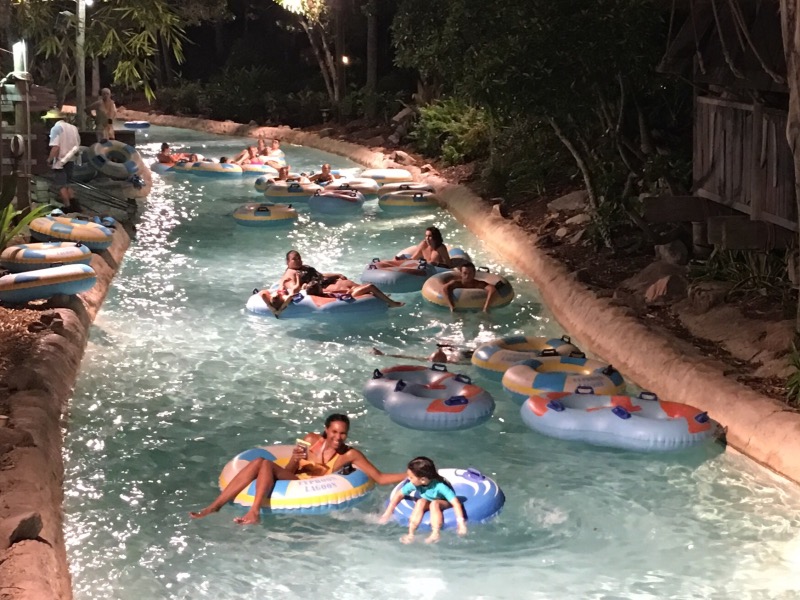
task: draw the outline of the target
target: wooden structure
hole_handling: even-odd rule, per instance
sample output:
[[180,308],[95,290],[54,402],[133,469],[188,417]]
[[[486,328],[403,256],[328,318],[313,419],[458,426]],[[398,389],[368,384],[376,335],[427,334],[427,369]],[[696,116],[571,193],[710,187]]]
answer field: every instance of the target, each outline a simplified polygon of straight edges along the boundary
[[694,229],[709,243],[732,249],[768,249],[792,244],[798,230],[798,218],[793,155],[786,139],[788,93],[777,0],[733,0],[729,2],[695,0],[687,20],[672,42],[659,67],[660,71],[686,75],[690,69],[695,88],[693,143],[693,179],[692,196],[683,198],[665,197],[648,199],[645,203],[645,218],[651,221],[691,221],[703,225]]

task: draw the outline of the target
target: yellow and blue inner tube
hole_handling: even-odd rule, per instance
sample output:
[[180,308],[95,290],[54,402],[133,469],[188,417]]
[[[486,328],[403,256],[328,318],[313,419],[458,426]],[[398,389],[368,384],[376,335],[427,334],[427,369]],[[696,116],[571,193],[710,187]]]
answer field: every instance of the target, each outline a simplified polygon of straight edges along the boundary
[[67,264],[91,264],[91,252],[89,248],[80,243],[66,242],[44,242],[40,243],[20,244],[7,247],[0,255],[0,266],[12,272],[21,272],[42,269]]
[[269,199],[277,199],[290,198],[296,201],[307,201],[312,196],[323,189],[321,186],[311,183],[289,182],[281,181],[272,184],[264,191],[264,195]]
[[391,183],[413,182],[413,176],[408,170],[396,168],[388,168],[386,169],[367,169],[361,173],[361,177],[373,179],[380,185]]
[[434,193],[421,190],[400,190],[382,194],[379,199],[379,206],[385,210],[400,209],[404,210],[425,209],[438,207],[438,198]]
[[101,173],[112,179],[125,180],[139,171],[138,151],[133,147],[116,140],[106,140],[93,144],[88,150],[91,164]]
[[297,210],[290,205],[267,203],[247,203],[237,208],[233,213],[233,217],[240,225],[260,227],[281,225],[292,223],[297,220],[298,216]]
[[536,359],[544,350],[551,350],[560,355],[568,356],[573,353],[580,352],[579,348],[572,344],[570,337],[565,335],[560,338],[553,338],[530,336],[508,336],[496,339],[483,344],[476,349],[472,357],[471,362],[484,377],[499,381],[507,369],[516,364],[528,359]]
[[79,219],[73,219],[66,217],[55,217],[50,216],[35,218],[29,225],[33,237],[42,241],[63,241],[80,242],[91,250],[103,250],[109,247],[113,240],[113,230],[101,224]]
[[11,303],[24,303],[32,300],[46,299],[58,294],[73,295],[87,290],[94,286],[96,279],[95,271],[89,266],[84,264],[72,264],[7,275],[0,278],[0,301]]
[[[274,512],[290,512],[302,514],[317,514],[345,508],[364,498],[376,485],[363,471],[352,469],[323,476],[287,481],[276,481],[270,497],[265,499],[261,509],[261,513]],[[225,465],[219,478],[220,489],[224,489],[239,472],[250,462],[258,458],[263,458],[274,462],[280,466],[284,466],[290,461],[294,446],[290,445],[276,445],[253,448],[240,453]],[[250,508],[254,501],[256,489],[255,480],[234,499],[234,504]]]
[[575,356],[562,356],[550,351],[545,351],[538,358],[526,360],[510,367],[502,376],[502,385],[516,402],[522,403],[529,397],[551,392],[574,392],[579,388],[590,389],[596,394],[618,394],[625,388],[625,382],[621,374],[610,365],[581,355]]
[[[422,293],[424,299],[438,306],[449,308],[444,290],[445,284],[461,276],[457,271],[449,270],[431,277],[423,284]],[[508,305],[514,299],[515,293],[509,281],[502,276],[479,269],[476,273],[475,279],[486,282],[494,286],[497,291],[490,304],[490,308],[497,308]],[[453,290],[453,301],[456,311],[469,311],[482,310],[486,300],[486,289],[469,289],[460,288]]]

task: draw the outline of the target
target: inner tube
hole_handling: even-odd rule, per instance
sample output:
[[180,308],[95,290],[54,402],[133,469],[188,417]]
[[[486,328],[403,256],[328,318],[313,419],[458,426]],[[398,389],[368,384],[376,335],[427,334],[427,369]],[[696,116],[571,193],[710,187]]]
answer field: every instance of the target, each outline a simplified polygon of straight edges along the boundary
[[281,319],[311,317],[336,318],[357,318],[361,319],[384,315],[388,308],[387,304],[371,295],[367,295],[354,298],[348,295],[342,295],[338,297],[325,297],[310,295],[304,290],[291,298],[286,304],[283,310],[277,311],[267,305],[260,293],[255,293],[247,300],[246,309],[250,312],[261,315],[274,316]]
[[79,243],[67,242],[45,242],[9,246],[0,253],[0,267],[15,273],[42,269],[67,264],[91,264],[91,252],[89,248]]
[[84,264],[72,264],[6,275],[0,278],[0,301],[14,304],[27,302],[33,300],[46,299],[58,294],[73,295],[87,290],[94,286],[96,279],[95,271],[89,266]]
[[89,149],[90,163],[101,173],[112,179],[125,180],[139,171],[139,162],[133,158],[138,157],[138,153],[134,147],[115,140],[106,140],[93,144]]
[[33,237],[42,241],[63,241],[80,242],[91,250],[103,250],[109,247],[113,240],[113,230],[101,224],[78,219],[71,219],[67,217],[53,217],[49,216],[36,218],[28,225]]
[[186,173],[200,176],[225,178],[232,177],[241,177],[243,173],[241,166],[231,163],[220,163],[209,161],[199,161],[195,162],[178,162],[172,166],[172,171]]
[[272,166],[264,164],[245,164],[241,166],[243,175],[264,176],[273,177],[278,175],[278,171]]
[[[89,147],[84,146],[80,146],[78,152],[79,159],[74,164],[73,173],[72,177],[74,181],[81,183],[86,183],[92,180],[98,175],[98,171],[92,163]],[[79,160],[81,164],[77,164]]]
[[362,172],[361,177],[373,179],[380,185],[392,183],[413,182],[413,176],[408,170],[396,168],[390,168],[388,169],[368,169]]
[[343,182],[339,181],[330,182],[326,187],[327,190],[346,190],[344,191],[354,190],[362,193],[366,199],[372,199],[377,198],[380,185],[373,179],[369,178],[360,177],[358,178],[350,178]]
[[571,343],[570,337],[565,335],[560,338],[553,338],[529,336],[509,336],[496,339],[481,345],[474,352],[471,361],[483,376],[499,381],[506,370],[512,366],[525,360],[539,357],[544,350],[551,350],[560,355],[568,356],[581,350]]
[[383,370],[376,369],[371,380],[365,385],[364,392],[371,404],[386,411],[393,422],[410,429],[433,431],[453,431],[466,429],[481,425],[490,419],[495,407],[494,399],[485,389],[473,384],[468,375],[448,372],[444,364],[434,364],[431,368],[401,365]]
[[331,215],[351,215],[358,214],[362,212],[365,199],[363,194],[355,190],[334,190],[318,191],[308,199],[309,207],[312,212]]
[[529,397],[548,392],[574,392],[579,388],[591,388],[595,394],[617,394],[623,391],[626,382],[618,370],[608,364],[582,356],[561,356],[552,351],[543,351],[539,357],[526,360],[510,367],[502,376],[502,385],[515,401],[522,403]]
[[382,261],[378,258],[374,258],[367,266],[362,273],[360,279],[362,283],[373,283],[384,292],[391,293],[405,293],[421,291],[423,285],[428,278],[439,272],[437,268],[423,259],[413,259]]
[[124,122],[124,127],[130,129],[146,129],[151,126],[150,122],[141,120],[136,121],[128,121]]
[[408,181],[404,182],[388,183],[381,186],[380,189],[381,194],[386,194],[397,191],[424,191],[433,193],[435,192],[435,188],[429,184],[418,182],[413,182]]
[[273,201],[283,199],[291,198],[293,202],[300,201],[306,201],[317,192],[323,189],[321,186],[311,183],[305,183],[280,181],[269,185],[264,192],[265,197]]
[[[422,295],[425,300],[438,306],[449,308],[444,291],[445,284],[460,277],[460,273],[450,270],[430,277],[422,287]],[[497,291],[490,304],[490,308],[496,308],[508,305],[513,300],[515,293],[510,283],[502,276],[479,270],[476,274],[475,278],[493,285]],[[486,289],[454,289],[453,294],[453,299],[456,310],[467,311],[482,310],[486,299]]]
[[381,195],[379,199],[379,205],[383,210],[390,211],[401,210],[405,211],[438,208],[438,198],[434,193],[420,190],[400,190]]
[[298,217],[297,210],[289,205],[264,203],[247,203],[237,208],[233,213],[233,217],[240,225],[262,227],[290,224],[296,221]]
[[561,392],[552,392],[530,397],[521,407],[520,412],[523,422],[536,432],[559,439],[582,441],[590,444],[646,452],[662,452],[682,449],[696,445],[716,437],[720,426],[704,412],[689,405],[659,400],[655,394],[643,392],[637,397],[622,395],[595,395],[590,388],[578,388],[577,393]]
[[[276,481],[272,493],[261,508],[262,513],[274,513],[317,514],[345,508],[362,499],[374,488],[375,484],[363,471],[353,469],[320,477],[285,481]],[[281,466],[285,466],[291,458],[294,446],[290,445],[275,445],[252,448],[237,455],[226,464],[219,477],[219,486],[221,490],[251,461],[257,458],[264,458],[272,461]],[[254,501],[256,482],[254,481],[234,499],[233,504],[251,508]]]
[[[474,468],[462,469],[447,469],[438,469],[438,473],[450,483],[464,509],[467,522],[471,524],[483,523],[490,520],[499,514],[505,504],[505,495],[497,483]],[[393,513],[394,520],[400,525],[407,526],[418,498],[417,494],[403,498]],[[443,529],[453,529],[457,527],[456,515],[451,507],[443,511]],[[426,511],[418,529],[425,530],[430,530],[430,511]],[[409,480],[405,480],[397,485],[390,494],[389,499],[401,490]]]

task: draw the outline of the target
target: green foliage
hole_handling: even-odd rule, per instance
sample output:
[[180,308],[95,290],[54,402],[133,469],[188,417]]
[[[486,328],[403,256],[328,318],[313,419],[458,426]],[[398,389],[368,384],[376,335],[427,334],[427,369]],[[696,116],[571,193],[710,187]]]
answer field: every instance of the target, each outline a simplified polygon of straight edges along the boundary
[[489,118],[484,110],[466,104],[455,97],[440,100],[420,109],[420,115],[410,136],[416,148],[421,152],[430,156],[440,157],[446,164],[455,164],[485,158],[489,155]]
[[716,250],[704,264],[693,266],[690,274],[694,280],[710,280],[730,282],[734,285],[728,293],[730,297],[738,295],[775,295],[787,300],[791,291],[791,285],[788,279],[786,257],[774,252]]
[[46,205],[30,209],[17,210],[12,204],[8,204],[0,213],[0,250],[5,249],[13,239],[35,219],[47,213],[52,208]]
[[156,106],[161,110],[169,114],[182,115],[201,115],[203,106],[203,86],[197,82],[178,80],[175,86],[159,89],[156,99]]
[[793,370],[791,374],[787,379],[786,384],[786,395],[788,404],[795,407],[800,407],[800,351],[793,342],[791,351],[789,354],[789,365]]

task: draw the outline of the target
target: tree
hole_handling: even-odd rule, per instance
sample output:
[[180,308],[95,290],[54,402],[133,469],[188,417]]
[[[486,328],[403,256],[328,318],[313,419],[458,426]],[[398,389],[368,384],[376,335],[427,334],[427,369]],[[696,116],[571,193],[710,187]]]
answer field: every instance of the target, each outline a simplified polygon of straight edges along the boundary
[[[168,53],[179,63],[183,61],[183,45],[186,40],[184,29],[188,21],[180,3],[167,0],[109,0],[96,6],[86,22],[86,55],[91,58],[100,57],[113,66],[114,83],[130,88],[143,90],[149,99],[153,97],[153,78],[158,68],[158,62],[161,52]],[[37,69],[40,76],[55,86],[61,100],[74,85],[75,70],[74,63],[77,20],[73,12],[74,0],[29,0],[14,4],[13,28],[35,48],[31,70]],[[195,0],[194,6],[213,6],[216,0]]]

